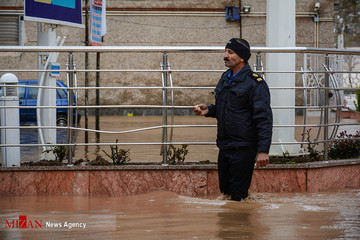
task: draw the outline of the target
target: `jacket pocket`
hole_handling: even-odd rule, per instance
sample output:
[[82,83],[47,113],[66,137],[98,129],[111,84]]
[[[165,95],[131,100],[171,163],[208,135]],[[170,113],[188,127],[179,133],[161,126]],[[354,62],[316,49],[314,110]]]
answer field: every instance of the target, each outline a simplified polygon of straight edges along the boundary
[[232,110],[240,110],[249,109],[249,97],[245,90],[239,89],[234,88],[229,91],[228,100],[227,98],[228,107]]

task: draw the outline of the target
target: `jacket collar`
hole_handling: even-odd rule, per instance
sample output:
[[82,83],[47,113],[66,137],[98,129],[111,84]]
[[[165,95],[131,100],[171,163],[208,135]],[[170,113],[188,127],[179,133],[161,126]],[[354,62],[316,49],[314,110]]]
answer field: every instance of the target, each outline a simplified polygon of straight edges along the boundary
[[[234,78],[232,81],[233,82],[241,82],[245,80],[245,76],[249,74],[248,73],[252,70],[251,69],[248,63],[247,63]],[[228,69],[225,73],[224,76],[225,76],[223,80],[228,80],[228,75],[231,70],[232,69]]]

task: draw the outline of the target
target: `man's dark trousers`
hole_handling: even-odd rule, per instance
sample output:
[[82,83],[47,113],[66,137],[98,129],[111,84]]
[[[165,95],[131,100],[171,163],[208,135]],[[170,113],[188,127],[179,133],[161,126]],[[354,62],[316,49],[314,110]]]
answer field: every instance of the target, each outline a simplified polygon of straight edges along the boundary
[[229,149],[219,151],[218,162],[218,169],[220,190],[223,194],[230,195],[232,200],[239,201],[248,197],[248,190],[250,187],[253,172],[254,168],[255,159],[257,154],[257,147],[239,147],[235,148]]

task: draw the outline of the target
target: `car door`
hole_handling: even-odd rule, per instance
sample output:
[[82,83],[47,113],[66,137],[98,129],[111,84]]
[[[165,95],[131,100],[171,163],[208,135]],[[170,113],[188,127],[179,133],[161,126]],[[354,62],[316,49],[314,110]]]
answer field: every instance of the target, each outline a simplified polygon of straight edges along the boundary
[[[27,88],[19,88],[19,105],[22,106],[36,106],[37,102],[37,93],[38,89],[36,88],[31,88],[25,87]],[[34,108],[21,108],[20,111],[20,124],[24,124],[35,123],[36,121],[36,109]],[[35,81],[21,81],[21,85],[33,86],[37,86],[37,82]]]
[[[68,104],[68,100],[67,93],[65,89],[57,89],[57,98],[56,103],[57,101],[57,106],[67,106]],[[67,108],[57,108],[57,117],[62,117],[67,118]],[[65,86],[62,82],[58,80],[57,83],[57,87],[65,87]]]

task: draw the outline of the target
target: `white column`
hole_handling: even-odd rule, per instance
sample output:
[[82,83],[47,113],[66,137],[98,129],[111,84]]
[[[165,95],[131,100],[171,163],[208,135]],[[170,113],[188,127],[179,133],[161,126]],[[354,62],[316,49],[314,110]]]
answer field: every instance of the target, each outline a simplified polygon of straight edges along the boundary
[[[267,11],[266,44],[267,47],[296,47],[295,16],[295,0],[267,0]],[[266,70],[271,71],[295,71],[295,53],[266,53]],[[270,87],[295,87],[295,73],[266,73],[266,79]],[[271,96],[272,106],[295,106],[295,90],[271,90]],[[274,125],[295,125],[295,109],[273,109]],[[282,128],[274,128],[273,137],[273,142],[295,142],[294,138],[295,128]],[[274,145],[271,147],[270,154],[274,155],[291,154],[289,155],[298,153],[300,149],[298,145],[284,145]]]

